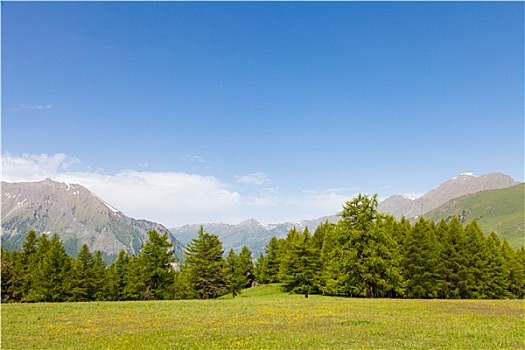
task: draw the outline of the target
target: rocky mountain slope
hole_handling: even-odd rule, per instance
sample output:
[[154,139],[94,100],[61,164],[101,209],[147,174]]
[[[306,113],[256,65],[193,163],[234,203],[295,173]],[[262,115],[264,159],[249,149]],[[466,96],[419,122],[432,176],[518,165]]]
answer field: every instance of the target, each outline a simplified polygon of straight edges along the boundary
[[[2,198],[1,209],[1,238],[2,246],[8,249],[18,249],[30,229],[34,229],[38,233],[58,233],[70,255],[75,256],[85,242],[92,251],[101,250],[106,258],[111,261],[122,249],[132,254],[138,254],[142,243],[147,239],[147,231],[156,230],[161,233],[169,232],[167,228],[159,224],[145,220],[136,220],[125,215],[102,200],[81,185],[62,183],[47,179],[39,182],[21,183],[10,183],[2,182],[1,193]],[[182,254],[183,246],[169,233],[178,255]]]
[[417,199],[412,200],[404,196],[397,195],[390,197],[379,203],[378,211],[394,215],[398,219],[404,216],[408,218],[412,217],[419,216],[432,210],[452,199],[466,195],[483,191],[496,189],[507,188],[519,184],[508,175],[494,173],[478,176],[471,173],[464,173],[449,180]]

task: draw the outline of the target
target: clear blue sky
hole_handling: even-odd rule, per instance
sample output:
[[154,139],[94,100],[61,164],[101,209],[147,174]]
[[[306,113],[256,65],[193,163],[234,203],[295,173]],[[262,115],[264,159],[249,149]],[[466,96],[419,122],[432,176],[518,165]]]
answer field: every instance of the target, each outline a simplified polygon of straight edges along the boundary
[[[363,191],[383,198],[396,193],[424,193],[461,172],[504,172],[519,181],[524,181],[524,3],[434,2],[359,3],[355,2],[308,3],[95,2],[2,2],[2,149],[5,180],[26,180],[26,169],[46,168],[36,175],[79,181],[128,215],[160,221],[166,225],[213,221],[233,222],[253,217],[265,223],[318,217],[338,211],[342,199]],[[172,190],[155,189],[173,196],[155,197],[159,207],[154,211],[155,202],[129,205],[134,182],[164,181]],[[116,185],[106,190],[100,181]],[[191,205],[204,207],[198,214]],[[217,201],[219,209],[208,203]]]

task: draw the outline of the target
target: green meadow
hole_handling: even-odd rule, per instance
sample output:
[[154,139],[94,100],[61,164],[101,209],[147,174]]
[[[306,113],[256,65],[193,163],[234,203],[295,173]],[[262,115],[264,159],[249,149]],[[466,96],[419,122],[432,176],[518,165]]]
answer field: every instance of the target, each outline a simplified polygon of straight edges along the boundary
[[524,300],[418,300],[396,299],[364,299],[292,295],[281,293],[278,285],[266,285],[246,290],[234,299],[227,297],[214,300],[152,301],[69,303],[2,304],[2,349],[365,349],[525,349]]

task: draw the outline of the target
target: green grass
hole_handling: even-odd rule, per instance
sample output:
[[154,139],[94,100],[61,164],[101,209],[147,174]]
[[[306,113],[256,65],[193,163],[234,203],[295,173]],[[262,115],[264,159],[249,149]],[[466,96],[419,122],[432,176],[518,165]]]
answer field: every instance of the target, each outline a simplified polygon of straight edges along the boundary
[[393,349],[524,349],[524,303],[518,300],[456,301],[429,300],[363,299],[327,297],[312,295],[307,299],[300,295],[290,295],[279,292],[279,286],[259,286],[245,292],[235,299],[141,302],[117,302],[38,304],[2,304],[2,349],[342,349],[346,348]]

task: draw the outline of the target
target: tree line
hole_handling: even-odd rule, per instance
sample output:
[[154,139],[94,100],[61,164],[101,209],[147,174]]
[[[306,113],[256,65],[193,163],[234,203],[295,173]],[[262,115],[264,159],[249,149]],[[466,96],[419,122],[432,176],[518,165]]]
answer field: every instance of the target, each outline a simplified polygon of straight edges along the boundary
[[525,251],[523,247],[513,250],[506,240],[502,240],[493,232],[486,237],[477,222],[473,221],[464,227],[455,216],[448,223],[444,220],[436,224],[421,217],[414,225],[404,218],[398,221],[392,216],[377,213],[377,196],[368,197],[361,194],[350,201],[346,202],[340,215],[341,219],[337,224],[323,223],[311,234],[307,229],[300,231],[292,229],[284,239],[272,238],[265,249],[265,254],[257,258],[258,280],[262,283],[281,282],[285,290],[294,293],[320,293],[326,295],[362,297],[472,299],[523,298],[525,293]]
[[75,258],[67,256],[65,248],[57,234],[38,236],[34,230],[29,231],[20,251],[1,251],[1,302],[37,302],[187,299],[193,298],[208,299],[231,293],[235,297],[243,289],[258,283],[281,283],[285,292],[355,297],[426,298],[523,298],[525,294],[525,248],[512,249],[506,240],[502,240],[493,232],[486,237],[475,220],[464,227],[457,218],[436,223],[421,218],[413,225],[404,218],[397,222],[394,216],[377,213],[377,196],[368,197],[361,194],[344,204],[339,223],[322,223],[312,235],[307,228],[303,231],[292,228],[284,239],[272,238],[254,263],[251,250],[245,246],[238,254],[232,249],[225,254],[219,237],[200,228],[197,236],[186,246],[184,263],[177,262],[173,255],[174,249],[166,233],[148,232],[148,238],[137,257],[121,251],[115,261],[109,265],[103,260],[101,251],[91,252],[85,244]]

